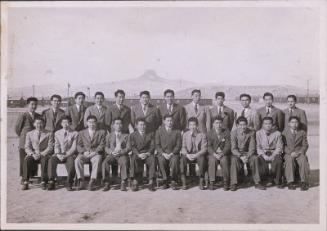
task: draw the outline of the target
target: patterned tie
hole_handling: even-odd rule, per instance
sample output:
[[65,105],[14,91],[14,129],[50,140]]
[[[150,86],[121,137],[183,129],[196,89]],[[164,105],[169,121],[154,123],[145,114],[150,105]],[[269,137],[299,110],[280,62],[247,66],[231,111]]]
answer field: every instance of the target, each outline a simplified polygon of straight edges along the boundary
[[192,141],[192,147],[191,152],[192,154],[197,152],[196,145],[196,141],[195,143],[196,139],[196,135],[194,134],[193,133],[191,137]]
[[68,143],[67,137],[68,133],[69,132],[65,131],[64,136],[64,145],[65,151]]
[[221,112],[221,107],[219,107],[218,112],[218,116],[221,117],[222,111]]
[[196,103],[194,109],[195,109],[195,113],[198,114],[198,107]]
[[241,116],[244,117],[245,115],[245,108],[244,108],[241,113]]
[[270,108],[268,106],[267,113],[267,117],[270,113]]

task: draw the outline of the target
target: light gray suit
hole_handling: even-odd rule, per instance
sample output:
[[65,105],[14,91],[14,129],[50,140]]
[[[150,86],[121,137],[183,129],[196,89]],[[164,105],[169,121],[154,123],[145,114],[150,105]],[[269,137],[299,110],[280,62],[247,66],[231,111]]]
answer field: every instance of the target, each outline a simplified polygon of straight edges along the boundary
[[98,129],[106,130],[106,131],[110,130],[110,112],[108,107],[103,105],[101,108],[100,112],[95,104],[86,109],[84,117],[84,124],[86,128],[87,126],[87,119],[89,115],[93,115],[96,116]]
[[187,122],[190,117],[196,117],[198,120],[198,127],[199,131],[206,134],[207,133],[209,129],[207,126],[208,113],[208,109],[206,106],[199,104],[198,105],[198,110],[196,114],[194,103],[192,102],[184,106],[186,112]]

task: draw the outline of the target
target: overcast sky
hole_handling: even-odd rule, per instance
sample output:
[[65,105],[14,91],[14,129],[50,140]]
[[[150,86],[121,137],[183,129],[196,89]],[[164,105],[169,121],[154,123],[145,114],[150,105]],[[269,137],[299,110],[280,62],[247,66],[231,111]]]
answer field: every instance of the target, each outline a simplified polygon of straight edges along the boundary
[[289,84],[305,87],[306,79],[310,78],[312,87],[317,88],[319,77],[319,15],[317,10],[312,8],[248,8],[53,8],[11,8],[9,12],[9,86],[29,86],[33,84],[65,83],[68,81],[72,84],[85,84],[99,82],[105,82],[138,77],[148,69],[154,69],[160,77],[189,79],[198,82],[214,82],[228,84],[254,85],[277,84]]

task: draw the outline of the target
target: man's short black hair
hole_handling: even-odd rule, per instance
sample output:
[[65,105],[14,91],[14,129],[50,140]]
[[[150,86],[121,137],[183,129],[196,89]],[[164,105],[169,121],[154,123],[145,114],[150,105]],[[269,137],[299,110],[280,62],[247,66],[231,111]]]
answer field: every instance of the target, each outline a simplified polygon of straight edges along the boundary
[[104,93],[100,91],[97,91],[94,96],[95,97],[98,95],[103,96],[101,97],[105,98]]
[[97,123],[97,117],[93,115],[89,115],[87,118],[87,122],[88,121],[92,119],[94,119]]
[[242,93],[239,98],[240,98],[240,101],[242,97],[246,97],[249,98],[250,102],[251,100],[251,96],[249,94],[243,93]]
[[72,122],[72,118],[68,115],[65,115],[61,118],[60,123],[64,120],[67,120],[70,124]]
[[212,121],[214,123],[217,119],[219,121],[223,121],[223,118],[220,116],[215,116]]
[[41,116],[37,116],[39,117],[35,117],[34,122],[38,120],[43,122],[44,125],[45,121]]
[[163,120],[166,120],[168,118],[173,118],[173,115],[169,114],[165,114],[163,117]]
[[246,117],[242,116],[241,116],[237,118],[236,122],[237,126],[240,122],[246,122],[244,123],[248,124],[248,121]]
[[50,99],[51,101],[55,98],[56,98],[61,102],[62,101],[62,97],[59,95],[56,94],[52,95]]
[[196,93],[199,93],[201,96],[201,90],[197,89],[193,89],[195,90],[192,90],[191,94],[192,96]]
[[273,100],[274,98],[273,94],[269,92],[265,92],[263,96],[263,99],[268,96],[270,96]]
[[113,122],[116,122],[118,120],[122,122],[124,120],[120,117],[115,117],[113,120]]
[[119,96],[117,95],[119,94],[123,94],[121,95],[125,96],[125,92],[123,90],[119,89],[114,93],[115,97]]
[[296,103],[297,101],[297,97],[294,95],[289,95],[288,94],[287,99],[289,98],[293,98]]
[[195,122],[197,126],[198,124],[198,119],[195,117],[190,117],[188,120],[188,124],[191,122]]
[[150,92],[146,90],[145,91],[141,91],[139,95],[141,97],[143,95],[148,95],[146,96],[150,97]]
[[38,100],[36,97],[30,97],[28,98],[27,99],[27,104],[29,104],[31,102],[36,102],[37,104]]
[[263,122],[267,120],[272,122],[270,123],[273,123],[273,118],[268,116],[267,116],[263,118],[262,121]]
[[290,116],[288,121],[290,122],[292,119],[296,119],[299,123],[300,121],[299,117],[295,116]]
[[75,100],[78,96],[83,96],[84,100],[86,97],[86,95],[82,92],[76,92],[74,96]]
[[144,117],[138,117],[136,120],[135,124],[139,124],[137,123],[142,122],[146,123],[146,121]]
[[174,97],[175,93],[172,89],[168,89],[164,91],[164,96],[166,96],[166,94],[171,93]]
[[225,100],[225,93],[223,92],[216,92],[215,97],[216,100],[218,96],[220,96],[224,98]]

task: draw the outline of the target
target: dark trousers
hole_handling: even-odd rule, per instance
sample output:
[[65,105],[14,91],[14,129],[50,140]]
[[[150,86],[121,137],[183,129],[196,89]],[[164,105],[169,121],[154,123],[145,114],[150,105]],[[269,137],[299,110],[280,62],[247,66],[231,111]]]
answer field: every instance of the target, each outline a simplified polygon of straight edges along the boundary
[[186,175],[187,169],[187,164],[190,163],[197,163],[199,167],[199,174],[200,178],[204,178],[205,173],[207,164],[207,159],[205,155],[198,156],[194,161],[190,161],[186,156],[187,155],[182,155],[180,159],[180,167],[181,175]]
[[67,172],[67,182],[69,183],[73,183],[75,177],[76,171],[75,173],[75,168],[74,161],[76,157],[75,155],[72,155],[68,157],[63,161],[59,160],[57,156],[55,155],[53,155],[49,160],[48,172],[49,178],[50,180],[54,180],[57,176],[57,172],[56,174],[57,169],[57,165],[60,163],[65,163],[65,165]]
[[309,181],[309,173],[310,169],[307,156],[302,154],[299,156],[295,158],[293,158],[290,154],[286,154],[284,157],[285,161],[285,177],[287,181],[287,183],[291,183],[295,181],[295,175],[296,165],[298,165],[299,169],[299,174],[302,182],[308,183]]
[[280,184],[282,183],[283,165],[283,160],[281,156],[282,155],[276,155],[274,159],[271,163],[271,170],[269,174],[269,169],[268,162],[266,162],[262,156],[258,156],[258,163],[260,170],[259,170],[261,174],[260,177],[261,181],[262,179],[267,177],[271,179],[269,180],[274,180],[275,184]]
[[163,155],[159,154],[158,157],[158,162],[159,168],[163,178],[163,180],[168,180],[170,169],[173,182],[178,180],[179,168],[180,168],[179,161],[180,156],[175,154],[174,153],[168,161]]
[[32,173],[35,168],[35,164],[36,165],[39,163],[41,163],[41,181],[47,182],[48,180],[48,176],[47,172],[48,168],[48,163],[50,156],[48,155],[44,156],[40,156],[42,157],[38,160],[36,160],[31,156],[26,156],[24,160],[23,167],[23,179],[24,181],[28,181],[31,176],[33,175]]
[[109,182],[110,166],[114,166],[118,164],[120,167],[121,180],[125,180],[128,178],[129,160],[128,156],[126,155],[124,155],[116,157],[112,155],[107,155],[102,164],[102,178],[104,182]]
[[23,167],[24,161],[26,154],[25,149],[21,148],[19,148],[19,155],[20,165],[20,169],[19,173],[22,178],[23,175]]
[[147,158],[143,160],[140,158],[135,154],[133,154],[130,158],[131,162],[130,169],[130,174],[131,178],[134,178],[138,180],[139,182],[142,178],[143,174],[144,164],[148,167],[149,173],[148,172],[149,178],[149,180],[153,180],[155,177],[156,165],[155,156],[153,155],[148,156]]
[[[231,158],[230,177],[230,181],[231,185],[239,183],[242,176],[244,176],[244,164],[242,160],[237,156],[232,155]],[[256,155],[251,155],[248,160],[249,166],[251,170],[254,183],[257,184],[260,182],[260,176],[262,176],[265,174],[265,170],[261,170],[259,165],[258,162],[258,156]]]
[[217,169],[218,164],[220,164],[222,171],[223,179],[224,183],[229,183],[230,175],[230,167],[229,169],[230,158],[227,156],[222,156],[220,160],[219,160],[212,155],[209,155],[208,164],[208,173],[210,182],[215,182],[216,179]]

